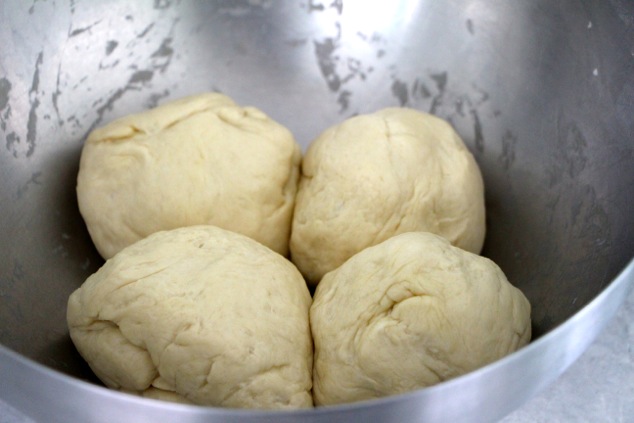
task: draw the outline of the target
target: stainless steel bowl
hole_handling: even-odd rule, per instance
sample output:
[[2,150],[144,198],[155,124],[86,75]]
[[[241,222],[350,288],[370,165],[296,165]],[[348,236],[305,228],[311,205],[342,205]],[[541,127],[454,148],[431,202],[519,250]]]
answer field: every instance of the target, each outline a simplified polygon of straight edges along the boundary
[[[561,374],[586,348],[621,304],[634,278],[634,4],[626,0],[586,1],[575,0],[515,2],[488,0],[407,1],[315,0],[282,3],[269,0],[196,2],[170,0],[73,2],[6,1],[0,2],[0,339],[0,398],[42,421],[179,421],[420,421],[433,422],[492,421],[510,412]],[[75,182],[82,143],[90,130],[117,117],[184,95],[209,90],[220,90],[245,105],[257,106],[291,129],[304,147],[323,129],[350,116],[388,106],[407,106],[434,113],[451,121],[472,150],[484,174],[489,229],[483,254],[495,260],[532,302],[535,341],[515,354],[470,374],[427,389],[374,401],[299,412],[258,412],[183,406],[138,398],[102,388],[70,343],[65,322],[66,297],[102,264],[76,207]]]

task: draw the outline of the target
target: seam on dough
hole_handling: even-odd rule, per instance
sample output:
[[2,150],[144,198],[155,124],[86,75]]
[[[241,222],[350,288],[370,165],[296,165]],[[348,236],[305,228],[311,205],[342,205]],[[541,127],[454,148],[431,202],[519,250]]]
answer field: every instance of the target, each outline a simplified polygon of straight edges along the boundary
[[[166,266],[162,266],[161,268],[148,273],[141,277],[128,280],[124,283],[118,286],[108,293],[104,299],[107,300],[109,296],[118,291],[130,285],[143,281],[148,278],[158,274],[166,270],[170,267],[174,265],[175,261]],[[145,262],[140,265],[146,264]]]
[[[364,332],[381,320],[387,318],[400,324],[402,321],[393,316],[392,312],[395,306],[401,302],[417,296],[429,296],[426,294],[417,295],[413,293],[411,289],[405,288],[412,295],[410,295],[398,301],[394,301],[387,296],[387,291],[397,284],[392,284],[383,294],[380,299],[376,302],[377,306],[386,299],[390,303],[387,307],[383,307],[375,312],[371,312],[371,317],[368,319],[359,318],[359,323],[352,338],[353,345],[355,350],[358,350],[358,345],[360,345],[364,337]],[[373,275],[381,271],[379,268]]]
[[[401,201],[403,196],[400,187],[400,179],[396,170],[402,166],[400,163],[397,163],[394,157],[394,149],[392,148],[393,140],[393,132],[387,119],[383,116],[382,120],[385,127],[385,134],[388,146],[388,156],[390,163],[390,168],[393,176],[399,186],[398,204],[396,205],[399,207],[386,217],[379,230],[374,235],[370,244],[370,246],[375,245],[390,237],[385,237],[387,229],[389,229],[394,233],[389,235],[397,234],[405,217],[405,213],[403,211],[412,200],[414,193],[414,188],[410,187],[411,195],[406,197],[405,201]],[[398,219],[395,226],[393,223],[394,219]]]
[[160,128],[161,132],[163,130],[169,129],[198,114],[213,110],[214,109],[219,107],[216,106],[208,106],[198,110],[196,110],[183,115],[176,118],[171,121]]
[[[111,320],[107,319],[103,319],[99,317],[98,313],[97,316],[91,320],[91,322],[85,325],[75,327],[75,329],[86,332],[98,331],[102,331],[105,327],[118,329],[120,333],[119,325],[115,322]],[[97,328],[93,326],[101,326]]]
[[195,391],[199,391],[203,390],[207,386],[213,385],[210,381],[211,377],[212,378],[211,374],[216,363],[217,358],[223,354],[218,353],[208,357],[209,364],[205,373],[205,377],[202,381],[197,388],[195,388],[192,392],[188,392],[180,395],[184,396],[190,400],[189,396]]
[[[99,318],[99,312],[96,319],[89,325],[91,326],[96,323],[103,323],[108,327],[113,328],[117,331],[119,336],[132,347],[142,351],[148,355],[151,361],[152,354],[148,350],[145,345],[138,345],[130,340],[123,332],[120,327],[118,323],[111,320]],[[152,382],[156,377],[151,380],[148,385],[143,388],[144,391],[150,387]],[[76,328],[85,332],[95,330],[93,329],[87,330],[87,328]],[[154,365],[154,372],[158,375],[160,375],[158,368]],[[97,331],[102,332],[103,328],[101,329],[97,329]],[[113,381],[108,375],[108,379]],[[120,384],[118,388],[123,388]]]
[[140,134],[147,134],[145,131],[139,128],[134,125],[126,125],[132,131],[123,135],[117,136],[113,136],[102,138],[95,139],[93,142],[94,144],[111,143],[128,140],[131,139]]
[[[249,395],[252,399],[256,398],[248,391],[248,388],[254,381],[262,376],[275,371],[280,371],[285,368],[291,367],[289,363],[285,364],[272,365],[250,376],[245,380],[237,384],[237,386],[233,389],[223,398],[222,403],[226,403],[229,399],[239,392],[244,390],[251,395]],[[282,404],[288,405],[290,402],[285,402]]]

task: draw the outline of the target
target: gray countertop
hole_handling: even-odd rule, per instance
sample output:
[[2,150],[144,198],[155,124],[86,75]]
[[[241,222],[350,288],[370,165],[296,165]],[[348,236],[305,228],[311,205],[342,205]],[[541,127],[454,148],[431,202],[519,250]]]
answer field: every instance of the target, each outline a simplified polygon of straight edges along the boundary
[[[501,423],[610,422],[634,423],[634,290],[632,290],[625,303],[605,330],[580,358],[558,380],[519,409],[502,420]],[[0,399],[0,423],[29,423],[34,422]]]
[[630,423],[634,422],[634,290],[632,290],[616,316],[583,355],[556,381],[522,407],[504,419],[500,423],[536,423],[581,422]]

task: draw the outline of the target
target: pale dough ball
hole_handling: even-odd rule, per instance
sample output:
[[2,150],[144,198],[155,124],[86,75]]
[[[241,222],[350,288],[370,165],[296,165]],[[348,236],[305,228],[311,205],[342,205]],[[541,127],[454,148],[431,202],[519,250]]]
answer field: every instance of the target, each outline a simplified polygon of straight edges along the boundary
[[205,405],[252,408],[295,408],[312,406],[312,344],[308,316],[311,298],[302,276],[287,259],[245,236],[211,226],[194,226],[156,233],[126,248],[109,260],[69,297],[67,317],[71,337],[78,350],[96,374],[108,387],[149,397]]
[[376,398],[432,385],[456,377],[492,362],[516,350],[529,342],[531,334],[530,304],[521,291],[510,284],[498,266],[488,259],[452,246],[443,238],[429,233],[413,232],[399,235],[355,255],[340,267],[326,275],[317,287],[310,313],[310,319],[315,349],[313,376],[313,392],[315,405],[328,405]]
[[323,132],[309,147],[302,162],[302,174],[296,201],[290,244],[292,260],[310,283],[316,284],[325,273],[338,267],[351,256],[369,246],[377,244],[397,234],[412,231],[426,231],[441,235],[457,246],[475,253],[480,253],[485,235],[485,214],[483,181],[475,160],[451,126],[443,120],[428,114],[405,108],[388,108],[372,114],[354,117]]
[[200,224],[211,224],[249,236],[283,255],[287,255],[292,214],[299,175],[300,148],[289,131],[255,108],[238,106],[228,97],[214,92],[181,99],[145,112],[125,117],[93,131],[89,136],[83,148],[77,182],[77,192],[79,207],[93,241],[101,255],[107,259],[125,247],[157,231]]

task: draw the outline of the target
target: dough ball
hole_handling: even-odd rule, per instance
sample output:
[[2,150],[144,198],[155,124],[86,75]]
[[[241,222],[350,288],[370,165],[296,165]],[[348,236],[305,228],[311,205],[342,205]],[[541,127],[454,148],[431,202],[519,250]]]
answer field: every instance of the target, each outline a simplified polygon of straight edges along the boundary
[[313,392],[315,405],[328,405],[376,398],[429,386],[466,373],[499,359],[528,343],[531,335],[530,304],[521,291],[510,284],[498,266],[488,259],[452,246],[442,237],[428,233],[414,232],[399,235],[357,254],[340,267],[326,275],[317,287],[310,313],[310,319],[315,349],[313,376]]
[[71,337],[78,350],[96,374],[108,387],[149,397],[213,406],[255,408],[295,408],[312,406],[312,342],[308,319],[311,298],[302,276],[289,261],[250,238],[212,226],[195,226],[158,232],[126,248],[109,260],[69,297],[67,317]]
[[186,226],[209,224],[247,235],[283,255],[287,255],[292,214],[299,175],[300,149],[290,132],[255,108],[237,106],[229,97],[215,93],[208,93],[175,101],[145,112],[125,117],[93,131],[88,137],[82,152],[77,183],[77,192],[79,207],[93,241],[101,255],[107,259],[125,247],[155,232]]
[[316,284],[325,273],[338,267],[354,254],[369,246],[377,244],[397,234],[413,231],[424,231],[438,234],[446,238],[454,245],[475,253],[480,252],[485,237],[485,217],[483,181],[475,160],[451,126],[437,117],[406,108],[388,108],[373,114],[354,117],[325,131],[311,144],[303,160],[301,178],[295,208],[290,245],[292,260],[310,283]]

